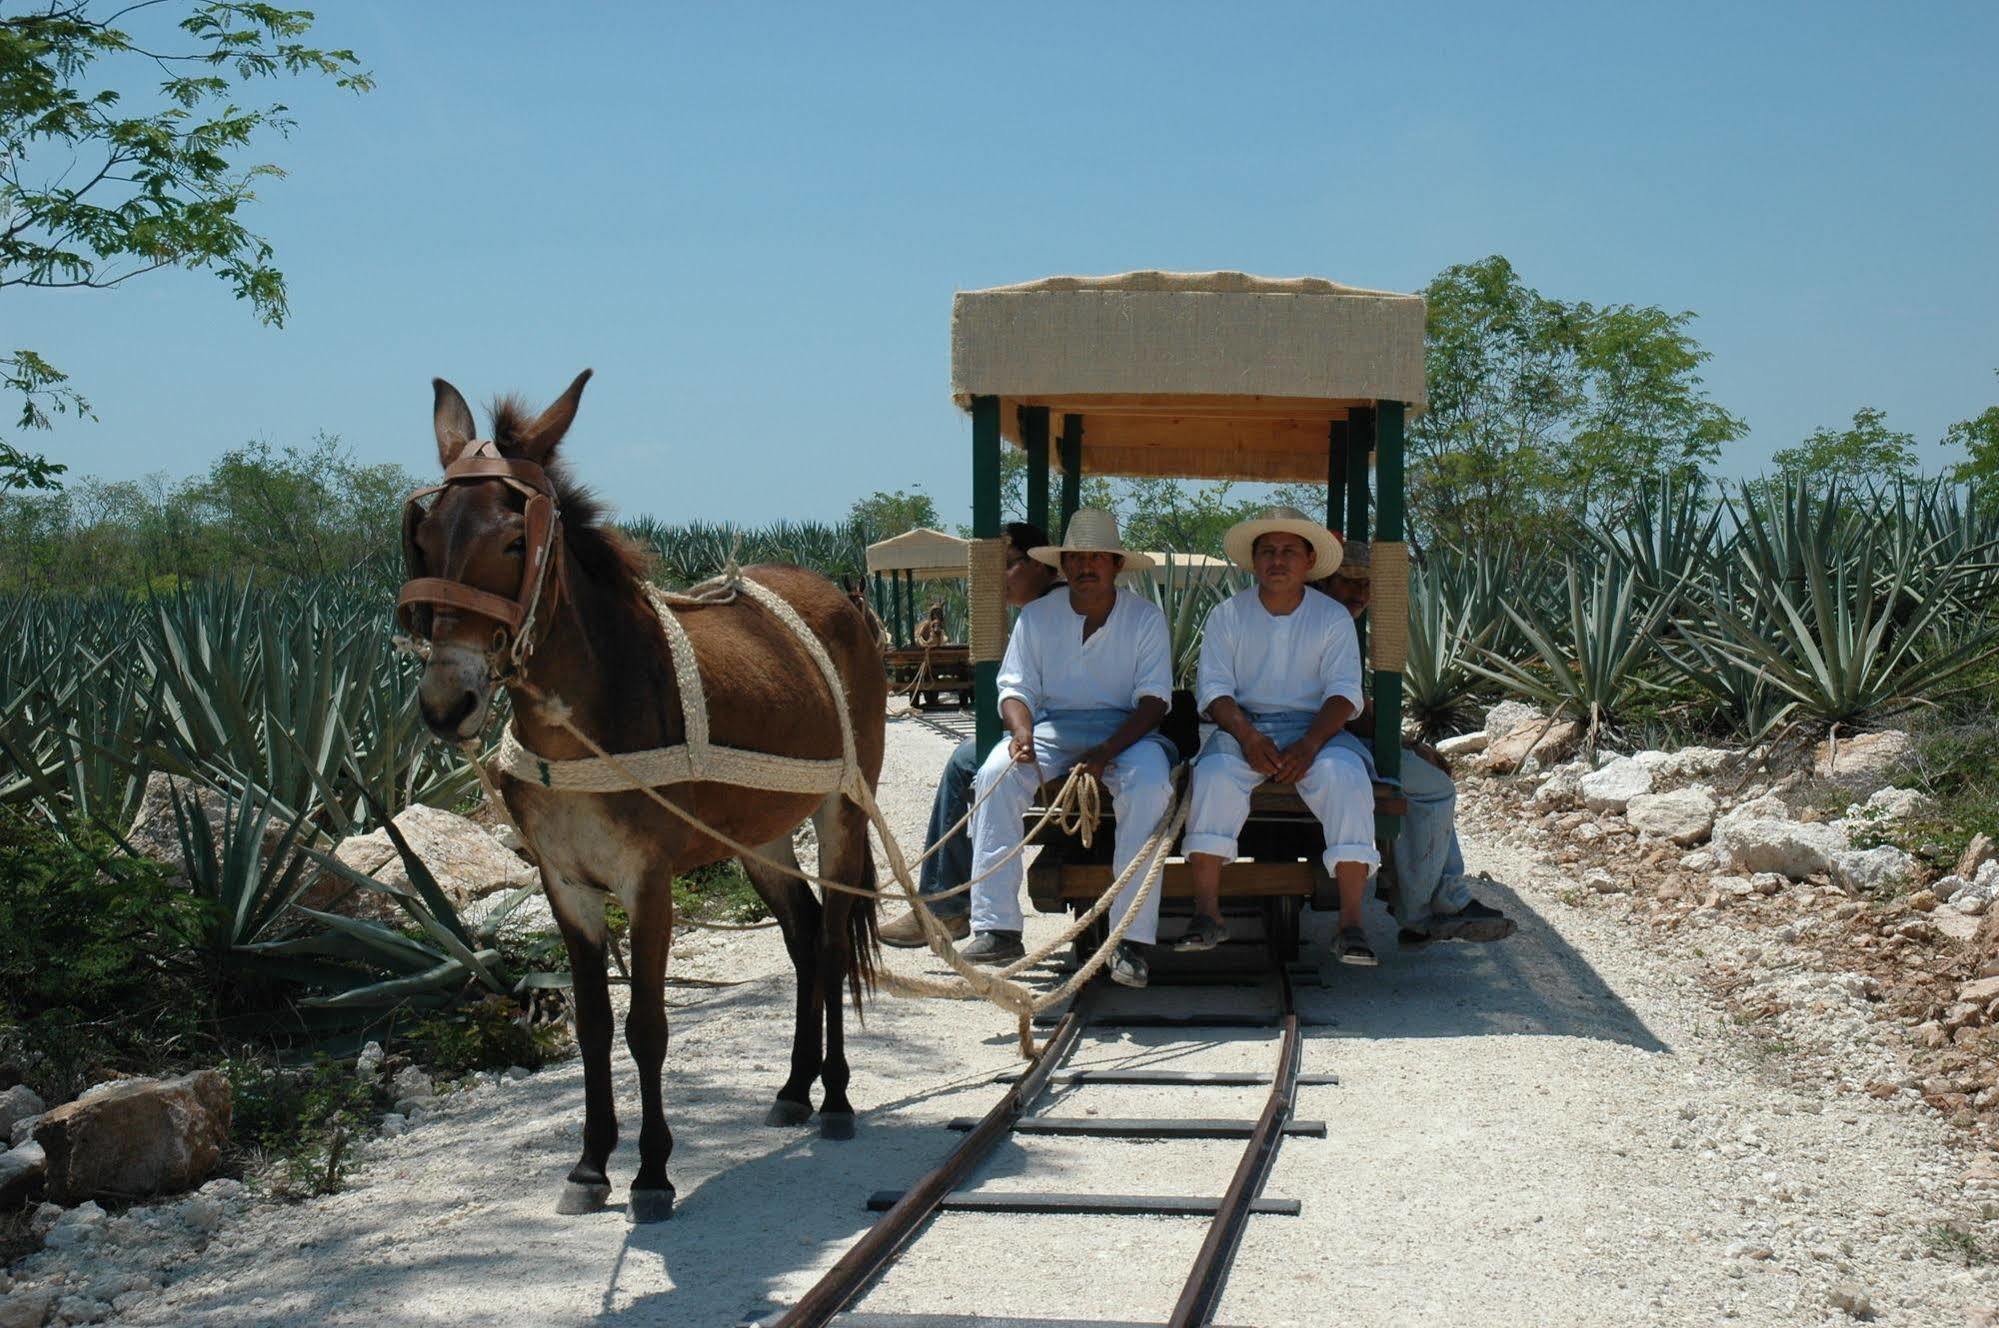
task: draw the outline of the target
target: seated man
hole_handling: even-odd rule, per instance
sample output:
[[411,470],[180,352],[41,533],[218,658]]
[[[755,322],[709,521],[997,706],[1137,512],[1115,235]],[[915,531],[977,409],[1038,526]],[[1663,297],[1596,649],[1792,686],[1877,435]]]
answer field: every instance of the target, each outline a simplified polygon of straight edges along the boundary
[[[1115,586],[1120,571],[1151,566],[1150,558],[1122,550],[1113,516],[1087,507],[1072,517],[1063,545],[1031,549],[1034,560],[1060,567],[1068,584],[1066,593],[1047,595],[1023,609],[1009,639],[999,674],[1000,709],[1009,739],[990,753],[974,780],[972,926],[975,936],[961,955],[978,963],[1003,964],[1023,956],[1021,903],[1023,818],[1038,784],[1077,767],[1099,778],[1111,795],[1116,817],[1113,871],[1121,876],[1162,821],[1171,800],[1172,746],[1155,730],[1170,708],[1172,681],[1170,636],[1163,612],[1149,600]],[[1149,978],[1144,949],[1156,939],[1159,892],[1155,890],[1120,942],[1109,966],[1114,982],[1142,988]],[[1114,926],[1131,906],[1149,863],[1132,872],[1108,915]]]
[[[976,740],[968,739],[958,745],[947,762],[934,797],[919,880],[920,894],[930,898],[962,885],[971,878],[972,851],[969,826],[961,827],[946,840],[945,836],[963,820],[972,804],[972,783],[980,764]],[[1062,585],[1057,570],[1028,556],[1031,549],[1049,544],[1047,534],[1037,525],[1015,521],[1004,526],[1006,567],[1003,592],[1008,606],[1019,609]],[[951,940],[964,940],[969,934],[969,898],[964,892],[926,901]],[[890,946],[913,948],[927,944],[919,920],[913,911],[880,928],[880,941]]]
[[915,644],[926,649],[945,645],[948,639],[945,621],[945,607],[942,601],[933,601],[928,607],[926,615],[914,629]]
[[[1455,791],[1446,762],[1433,748],[1421,743],[1404,749],[1400,782],[1409,807],[1395,846],[1396,894],[1390,905],[1400,925],[1398,944],[1414,948],[1439,940],[1490,942],[1506,938],[1517,926],[1500,911],[1478,901],[1471,894],[1455,825]],[[1326,593],[1345,606],[1356,621],[1371,603],[1371,550],[1363,541],[1348,541],[1342,565],[1322,584]],[[1373,775],[1374,715],[1370,704],[1337,741],[1364,756]]]
[[1308,593],[1308,582],[1328,575],[1341,563],[1338,538],[1293,508],[1277,507],[1230,529],[1223,542],[1230,560],[1253,571],[1257,583],[1218,605],[1205,624],[1196,692],[1197,706],[1218,726],[1194,765],[1191,809],[1182,845],[1192,872],[1196,917],[1177,949],[1210,949],[1227,936],[1218,905],[1220,868],[1237,857],[1237,838],[1249,812],[1252,791],[1267,779],[1291,783],[1325,829],[1324,865],[1338,887],[1341,914],[1334,952],[1344,964],[1375,965],[1362,924],[1367,879],[1381,861],[1374,840],[1373,795],[1369,771],[1359,756],[1332,741],[1361,709],[1361,662],[1352,619],[1323,596]]

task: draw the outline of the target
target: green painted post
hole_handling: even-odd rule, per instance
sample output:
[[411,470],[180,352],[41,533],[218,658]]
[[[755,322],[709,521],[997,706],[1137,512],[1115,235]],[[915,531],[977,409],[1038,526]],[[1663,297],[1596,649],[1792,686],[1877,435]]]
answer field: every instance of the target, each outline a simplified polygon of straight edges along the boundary
[[[1376,446],[1377,413],[1373,407],[1357,407],[1350,410],[1347,435],[1346,496],[1346,518],[1342,533],[1349,539],[1369,541],[1369,490],[1368,477],[1370,457]],[[1355,624],[1363,659],[1367,650],[1367,624],[1364,618]]]
[[903,587],[902,610],[906,644],[914,646],[914,629],[917,621],[916,616],[914,592],[914,570],[905,568],[902,573]]
[[1326,511],[1326,528],[1344,535],[1346,521],[1345,509],[1347,484],[1346,465],[1346,452],[1348,437],[1348,423],[1344,420],[1330,421],[1329,430]]
[[[975,539],[996,539],[1002,535],[1000,473],[1000,405],[997,396],[982,395],[972,398],[973,431],[973,534]],[[999,742],[1003,732],[998,712],[998,661],[979,661],[974,663],[975,736],[981,757]],[[973,614],[1002,611],[999,605],[972,605]]]
[[[1381,402],[1379,408],[1376,448],[1376,476],[1378,488],[1378,540],[1387,543],[1401,543],[1405,536],[1404,475],[1404,403]],[[1402,760],[1401,729],[1403,690],[1403,674],[1400,670],[1376,672],[1374,680],[1376,766],[1379,774],[1387,778],[1399,777]],[[1399,830],[1399,818],[1390,817],[1380,829],[1391,837]]]
[[1062,471],[1060,495],[1060,525],[1055,527],[1043,526],[1058,543],[1079,505],[1080,484],[1082,465],[1083,420],[1079,414],[1065,414],[1059,448]]
[[1022,443],[1028,464],[1026,503],[1027,521],[1046,530],[1048,526],[1049,500],[1049,411],[1047,407],[1022,406],[1018,414]]

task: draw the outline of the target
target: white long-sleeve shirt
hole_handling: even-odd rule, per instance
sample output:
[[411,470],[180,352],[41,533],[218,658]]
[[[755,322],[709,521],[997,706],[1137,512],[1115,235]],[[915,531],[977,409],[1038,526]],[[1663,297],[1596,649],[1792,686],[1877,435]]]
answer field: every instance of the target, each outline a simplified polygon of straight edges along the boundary
[[1308,590],[1297,610],[1278,617],[1265,609],[1254,586],[1232,596],[1212,611],[1205,625],[1196,686],[1198,710],[1205,716],[1216,699],[1227,696],[1252,715],[1316,712],[1332,696],[1346,697],[1358,711],[1362,703],[1361,664],[1354,624],[1346,608],[1326,595]]
[[1130,713],[1148,695],[1171,703],[1172,675],[1170,635],[1163,612],[1149,600],[1120,588],[1108,618],[1087,641],[1083,639],[1084,617],[1073,609],[1066,591],[1051,593],[1023,608],[1012,630],[998,676],[1000,700],[1019,699],[1035,717],[1058,711],[1111,710]]

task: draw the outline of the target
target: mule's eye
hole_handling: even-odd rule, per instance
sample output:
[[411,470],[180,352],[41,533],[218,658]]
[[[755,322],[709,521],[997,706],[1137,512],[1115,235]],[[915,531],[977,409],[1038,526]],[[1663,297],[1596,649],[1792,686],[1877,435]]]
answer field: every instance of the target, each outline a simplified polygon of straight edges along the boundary
[[505,549],[506,554],[513,556],[523,556],[525,552],[525,537],[517,537],[509,542]]

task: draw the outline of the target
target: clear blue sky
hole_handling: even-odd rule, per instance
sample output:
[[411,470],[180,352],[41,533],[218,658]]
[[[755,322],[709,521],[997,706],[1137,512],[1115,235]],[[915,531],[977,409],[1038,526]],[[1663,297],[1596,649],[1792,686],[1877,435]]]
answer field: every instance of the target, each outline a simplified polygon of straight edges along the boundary
[[212,277],[157,273],[114,293],[7,293],[6,342],[36,347],[74,375],[101,418],[25,439],[88,475],[195,474],[227,446],[336,433],[361,457],[433,469],[428,379],[441,373],[478,403],[505,389],[547,400],[585,365],[598,371],[569,444],[573,462],[627,513],[748,520],[835,517],[866,491],[922,484],[950,520],[968,515],[969,427],[947,399],[951,292],[1061,272],[1232,268],[1414,291],[1445,265],[1502,252],[1545,294],[1697,311],[1712,395],[1752,426],[1725,469],[1752,473],[1778,448],[1869,403],[1920,439],[1933,466],[1942,429],[1999,399],[1999,6],[1984,0],[1914,4],[1436,5],[568,5],[346,1],[321,5],[320,40],[357,49],[381,86],[365,98],[287,85],[299,130],[266,150],[291,176],[267,186],[252,225],[273,240],[292,292],[290,325],[267,330]]

